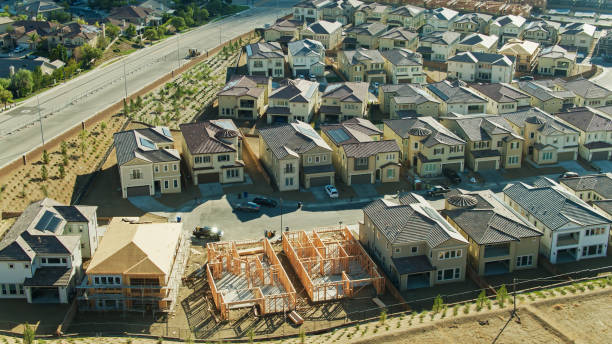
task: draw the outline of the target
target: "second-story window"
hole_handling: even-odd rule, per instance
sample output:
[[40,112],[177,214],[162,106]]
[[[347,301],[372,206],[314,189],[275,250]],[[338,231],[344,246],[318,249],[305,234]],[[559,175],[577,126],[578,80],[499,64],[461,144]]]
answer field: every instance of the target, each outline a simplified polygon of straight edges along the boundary
[[130,175],[133,180],[137,179],[141,179],[143,178],[142,173],[140,169],[135,169],[133,170],[132,170]]
[[229,160],[229,155],[219,155],[218,157],[218,161],[220,162],[225,161],[229,161],[230,159]]

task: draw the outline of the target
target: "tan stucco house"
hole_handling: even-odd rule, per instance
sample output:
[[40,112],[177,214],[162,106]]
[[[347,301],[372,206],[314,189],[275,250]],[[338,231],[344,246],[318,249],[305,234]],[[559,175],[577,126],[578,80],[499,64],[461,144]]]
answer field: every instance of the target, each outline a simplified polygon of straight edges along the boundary
[[410,116],[429,116],[437,118],[439,111],[440,102],[431,95],[421,86],[417,84],[386,84],[379,87],[379,91],[378,98],[381,111],[386,114],[388,113],[392,119]]
[[612,119],[605,114],[589,107],[577,107],[568,109],[566,112],[555,113],[555,117],[561,121],[579,132],[579,146],[578,150],[580,157],[587,161],[608,160],[612,159]]
[[384,70],[384,66],[385,60],[380,51],[376,50],[370,50],[361,48],[356,50],[344,50],[338,54],[339,64],[339,68],[348,81],[354,81],[358,82],[363,81],[370,83],[372,82],[385,83],[386,81],[386,73]]
[[268,103],[268,96],[271,91],[271,77],[253,75],[252,76],[234,75],[219,93],[217,93],[219,117],[239,118],[241,119],[256,120],[266,112]]
[[354,118],[362,118],[366,116],[368,111],[368,84],[364,82],[345,82],[343,83],[335,83],[327,85],[321,97],[321,105],[319,111],[320,119],[321,123],[336,123]]
[[114,142],[123,198],[135,196],[149,196],[159,193],[177,193],[181,190],[180,155],[174,147],[174,140],[170,131],[167,127],[156,127],[137,129],[119,132],[114,134]]

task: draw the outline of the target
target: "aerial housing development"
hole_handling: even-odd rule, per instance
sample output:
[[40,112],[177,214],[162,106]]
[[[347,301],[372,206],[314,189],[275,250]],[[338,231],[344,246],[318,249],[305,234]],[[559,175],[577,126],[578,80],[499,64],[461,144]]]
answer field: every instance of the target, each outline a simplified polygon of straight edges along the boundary
[[65,344],[206,342],[367,343],[425,343],[447,341],[466,343],[607,342],[612,266],[612,66],[612,5],[610,1],[516,0],[420,0],[367,2],[362,0],[196,1],[71,1],[29,1],[7,2],[0,12],[0,323],[0,342]]

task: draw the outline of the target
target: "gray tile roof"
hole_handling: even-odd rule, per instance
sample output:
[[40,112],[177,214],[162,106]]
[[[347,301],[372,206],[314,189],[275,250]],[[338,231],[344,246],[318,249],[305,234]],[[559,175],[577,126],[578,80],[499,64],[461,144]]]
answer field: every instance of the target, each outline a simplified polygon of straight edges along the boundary
[[434,248],[452,239],[462,243],[467,243],[465,239],[446,221],[423,199],[419,196],[414,196],[420,202],[408,204],[398,204],[386,199],[382,199],[372,202],[363,209],[364,214],[369,218],[380,232],[393,244],[404,244],[411,243],[426,242],[430,248]]
[[372,22],[365,22],[358,25],[353,26],[345,30],[346,35],[360,35],[379,36],[387,30],[387,25],[377,21]]
[[458,135],[469,141],[476,141],[489,140],[494,135],[504,134],[511,138],[522,139],[522,137],[512,129],[505,119],[499,116],[487,116],[471,117],[468,116],[464,117],[459,117],[452,119],[446,119],[450,121],[455,121],[458,127],[463,132]]
[[180,157],[178,153],[175,149],[159,149],[155,148],[155,144],[174,142],[171,133],[167,127],[155,127],[149,128],[136,129],[114,133],[114,142],[118,165],[120,166],[136,158],[151,162],[161,162],[180,161]]
[[510,184],[504,189],[504,193],[527,212],[533,216],[546,227],[555,230],[568,224],[573,224],[579,226],[586,226],[602,224],[607,224],[609,220],[575,196],[566,191],[562,187],[551,180],[545,179],[548,185],[539,184],[536,180],[534,187],[523,183]]
[[331,22],[323,20],[320,20],[316,22],[311,24],[306,29],[316,34],[328,35],[333,33],[342,28],[342,24],[339,22]]
[[560,46],[556,45],[554,46],[546,47],[542,48],[538,55],[538,57],[543,57],[556,59],[559,58],[566,58],[570,60],[575,61],[576,59],[576,53],[574,52],[569,52],[565,49]]
[[480,44],[488,49],[497,44],[499,38],[494,35],[486,35],[478,33],[473,33],[468,35],[461,40],[459,44],[463,45],[474,46]]
[[578,79],[570,81],[566,81],[562,79],[558,79],[552,80],[556,85],[564,89],[571,91],[585,99],[597,98],[601,98],[608,97],[612,95],[612,91],[609,90],[587,79],[580,78],[582,79]]
[[297,41],[288,43],[288,51],[291,56],[319,56],[325,53],[325,48],[321,42],[309,39],[304,39]]
[[572,190],[576,192],[587,191],[595,191],[606,199],[612,199],[612,174],[609,173],[602,174],[588,175],[572,178],[568,178],[560,179],[559,183],[566,186]]
[[418,53],[412,51],[408,49],[403,48],[401,49],[390,49],[382,52],[382,55],[392,64],[396,66],[422,66],[423,62],[422,55]]
[[23,284],[24,286],[33,287],[66,287],[70,283],[70,279],[72,272],[72,268],[60,267],[39,267],[32,278],[26,278]]
[[498,25],[501,27],[511,24],[512,24],[518,27],[521,27],[525,24],[526,20],[524,17],[513,15],[506,15],[496,19],[492,24]]
[[470,84],[469,86],[474,89],[491,99],[499,103],[517,102],[521,99],[530,98],[530,96],[524,92],[506,83],[489,83],[485,84]]
[[423,8],[411,5],[405,5],[396,8],[391,11],[390,14],[398,15],[408,17],[415,17],[421,13],[425,11],[425,9]]
[[428,147],[438,144],[453,145],[462,145],[466,142],[460,138],[433,118],[428,116],[423,117],[403,118],[404,119],[388,120],[384,121],[385,124],[399,136],[403,138],[408,138],[410,135],[410,130],[414,128],[424,128],[432,132],[422,140],[422,144]]
[[519,89],[533,97],[534,97],[542,101],[547,101],[551,99],[562,99],[557,93],[548,87],[539,83],[532,81],[519,81],[517,85]]
[[423,35],[420,39],[420,43],[426,42],[430,44],[445,45],[449,45],[456,42],[460,41],[461,34],[456,32],[450,31],[436,31]]
[[612,215],[612,199],[605,199],[607,200],[602,200],[592,201],[592,203],[593,205],[598,207],[599,208],[604,212],[609,215]]
[[259,43],[250,44],[245,47],[247,55],[247,58],[263,59],[272,58],[283,58],[284,56],[280,43],[276,42],[257,42]]
[[505,66],[509,67],[513,65],[514,57],[500,54],[489,53],[473,52],[462,52],[455,55],[448,59],[448,61],[467,63],[487,63],[492,65],[496,65]]
[[372,156],[381,153],[400,152],[400,149],[395,140],[383,140],[381,141],[375,141],[363,142],[344,144],[343,146],[346,156],[354,158],[360,158]]
[[368,100],[368,89],[369,85],[365,82],[345,82],[341,83],[336,83],[328,84],[323,93],[321,98],[333,98],[343,102],[362,102]]
[[268,77],[258,76],[252,76],[234,75],[226,84],[223,89],[219,91],[217,95],[222,96],[245,96],[245,95],[257,98],[265,92],[264,88],[258,87],[258,84],[267,83]]
[[501,116],[513,124],[521,128],[525,127],[525,122],[534,123],[540,123],[540,131],[544,134],[550,134],[556,132],[571,134],[578,134],[578,131],[575,130],[559,121],[552,116],[538,108],[533,107],[529,107],[515,112],[502,114]]
[[394,265],[399,275],[422,273],[423,272],[434,271],[435,269],[430,262],[427,256],[423,255],[416,256],[411,256],[396,258],[391,258]]
[[269,95],[269,99],[280,99],[287,100],[290,102],[307,103],[311,101],[318,91],[319,84],[316,82],[300,79],[293,80],[289,79],[281,80],[280,86]]
[[446,80],[440,82],[428,84],[426,88],[447,104],[472,104],[477,103],[486,104],[487,100],[475,93],[475,92],[464,86],[464,82],[456,81],[453,82]]
[[439,101],[432,96],[419,85],[417,84],[400,84],[394,85],[390,84],[382,85],[382,93],[391,93],[397,104],[420,104],[428,102],[439,103]]
[[222,135],[226,135],[229,131],[231,135],[239,136],[240,132],[231,119],[221,119],[202,122],[184,123],[179,126],[187,147],[192,155],[197,154],[210,154],[230,152],[235,152],[236,148],[229,143],[224,141]]
[[607,132],[612,130],[612,120],[608,117],[595,112],[587,107],[580,107],[568,109],[568,111],[555,114],[555,116],[562,120],[579,129],[586,132],[603,131]]
[[369,61],[375,63],[384,63],[384,58],[379,50],[370,50],[361,48],[356,50],[345,50],[341,52],[346,56],[346,59],[350,65],[355,65],[361,63],[364,61]]
[[500,200],[489,190],[477,192],[468,192],[461,189],[458,194],[478,196],[487,203],[482,207],[483,201],[472,207],[449,210],[444,210],[442,214],[457,224],[470,238],[480,245],[502,243],[512,241],[518,241],[524,238],[537,237],[543,235],[540,231],[526,221],[517,214],[508,206]]
[[278,126],[261,129],[259,131],[260,136],[268,146],[277,159],[281,159],[289,155],[298,156],[316,147],[331,151],[331,149],[313,128],[307,123],[296,121],[295,122]]
[[382,131],[380,130],[369,121],[365,119],[358,118],[354,118],[338,124],[326,125],[321,126],[321,131],[325,133],[328,138],[337,146],[351,143],[368,142],[373,141],[370,135],[382,135]]
[[380,39],[384,39],[382,38],[388,39],[406,41],[410,41],[418,37],[418,33],[410,31],[402,27],[395,27],[380,35]]
[[449,21],[453,19],[457,16],[458,16],[459,12],[456,11],[448,8],[442,7],[438,7],[440,8],[430,9],[426,10],[427,17],[436,17],[438,20]]

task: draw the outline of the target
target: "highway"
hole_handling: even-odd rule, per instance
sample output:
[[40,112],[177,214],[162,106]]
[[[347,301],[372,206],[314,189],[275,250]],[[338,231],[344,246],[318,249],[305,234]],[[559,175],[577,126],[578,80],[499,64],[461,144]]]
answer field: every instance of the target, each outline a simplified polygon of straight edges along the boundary
[[[0,113],[0,168],[42,144],[38,107],[39,101],[45,143],[125,97],[126,87],[128,96],[142,88],[185,63],[188,49],[195,48],[204,52],[217,46],[223,42],[256,28],[272,23],[279,17],[289,13],[293,4],[298,1],[280,0],[260,0],[250,9],[241,13],[206,25],[135,52],[120,60],[95,69],[27,100],[13,109]],[[245,4],[244,0],[233,4]],[[127,80],[124,81],[124,70]]]

